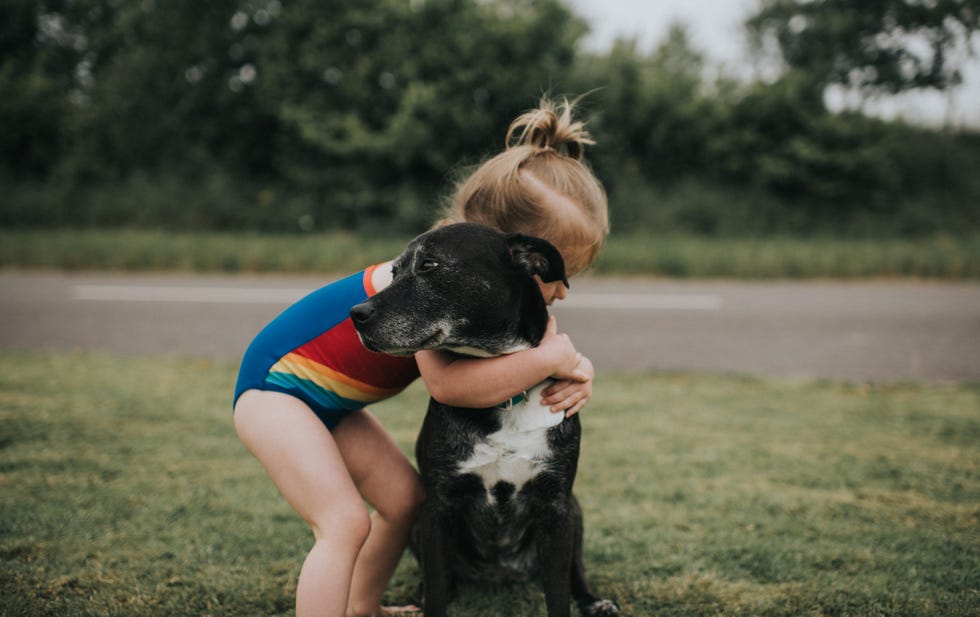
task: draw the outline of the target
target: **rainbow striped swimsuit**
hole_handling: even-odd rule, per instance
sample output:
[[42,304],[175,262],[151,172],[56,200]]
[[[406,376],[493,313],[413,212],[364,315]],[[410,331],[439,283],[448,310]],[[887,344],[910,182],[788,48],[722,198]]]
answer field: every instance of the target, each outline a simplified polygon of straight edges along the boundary
[[295,396],[306,403],[330,430],[349,412],[397,394],[418,377],[419,373],[414,357],[396,357],[372,352],[363,347],[349,317],[349,309],[376,293],[370,279],[377,265],[364,271],[332,283],[311,293],[288,308],[259,333],[245,352],[237,380],[234,401],[245,391],[251,389],[281,392]]

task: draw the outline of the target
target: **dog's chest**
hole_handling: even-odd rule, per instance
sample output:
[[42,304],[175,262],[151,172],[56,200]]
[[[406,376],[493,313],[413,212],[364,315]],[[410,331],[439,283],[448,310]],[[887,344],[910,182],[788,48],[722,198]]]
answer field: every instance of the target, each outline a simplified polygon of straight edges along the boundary
[[510,483],[516,492],[545,469],[551,456],[548,435],[549,429],[563,420],[563,414],[551,412],[549,408],[540,404],[541,392],[549,383],[544,383],[528,392],[528,399],[509,410],[499,410],[501,428],[474,445],[472,454],[456,468],[459,474],[473,474],[479,477],[487,491],[490,499],[494,499],[492,489],[500,482]]

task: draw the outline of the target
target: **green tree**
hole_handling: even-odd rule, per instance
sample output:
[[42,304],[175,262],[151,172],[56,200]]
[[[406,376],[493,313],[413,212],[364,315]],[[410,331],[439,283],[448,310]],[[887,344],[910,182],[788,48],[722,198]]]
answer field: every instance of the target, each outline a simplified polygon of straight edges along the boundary
[[[30,0],[1,0],[0,5],[0,54],[0,117],[0,165],[9,172],[39,176],[47,173],[63,153],[70,119],[69,95],[72,90],[74,69],[77,64],[77,54],[72,47],[72,34],[61,29],[56,21],[39,19],[36,3]],[[53,39],[62,39],[63,45],[46,44]]]
[[808,217],[814,221],[846,222],[857,212],[886,210],[893,206],[898,180],[892,172],[890,163],[891,153],[884,146],[885,131],[883,123],[855,114],[833,115],[826,112],[820,99],[811,97],[808,81],[793,73],[772,84],[757,83],[749,86],[726,110],[723,128],[710,143],[713,175],[724,182],[745,184],[761,188],[802,210],[810,210]]
[[971,38],[980,28],[980,0],[763,0],[759,11],[746,22],[757,48],[765,54],[780,56],[789,68],[805,73],[823,85],[837,84],[872,92],[895,93],[918,88],[946,89],[960,83],[962,63],[972,51]]
[[450,171],[462,159],[503,147],[504,130],[515,113],[534,104],[537,95],[563,82],[574,58],[574,45],[586,26],[557,0],[477,2],[473,0],[381,0],[367,4],[297,0],[286,8],[259,45],[256,64],[258,75],[255,87],[265,106],[273,110],[281,128],[278,165],[290,182],[316,196],[311,215],[318,225],[329,222],[350,226],[386,217],[418,229],[430,222],[436,209],[435,196],[444,188]]
[[595,151],[597,168],[614,184],[630,176],[669,181],[685,174],[699,171],[703,162],[703,146],[707,133],[711,132],[712,114],[703,75],[705,64],[704,55],[692,45],[687,28],[681,23],[675,23],[668,30],[667,37],[650,53],[639,52],[635,40],[619,39],[608,54],[581,58],[578,65],[576,80],[579,91],[594,91],[584,100],[586,107],[600,109],[590,126],[599,138]]
[[260,168],[248,169],[256,136],[261,135],[261,110],[256,108],[248,90],[240,86],[239,74],[248,61],[243,46],[258,26],[235,28],[234,21],[245,3],[234,0],[220,0],[204,3],[187,0],[120,2],[108,0],[71,0],[49,15],[80,35],[79,60],[76,70],[76,113],[80,123],[76,144],[77,164],[84,169],[88,160],[97,163],[101,170],[87,169],[86,173],[127,175],[135,170],[187,163],[187,167],[200,166],[204,159],[225,159],[249,172]]
[[[358,4],[333,0],[219,0],[203,3],[192,0],[0,0],[6,4],[0,31],[0,69],[3,172],[18,174],[30,168],[40,177],[57,172],[63,192],[48,201],[66,204],[61,221],[156,222],[179,225],[294,227],[355,226],[371,220],[419,229],[431,221],[452,169],[461,159],[501,148],[506,124],[519,111],[534,105],[540,93],[562,85],[586,26],[558,0],[375,0]],[[4,213],[3,220],[16,220],[32,208],[26,202]]]

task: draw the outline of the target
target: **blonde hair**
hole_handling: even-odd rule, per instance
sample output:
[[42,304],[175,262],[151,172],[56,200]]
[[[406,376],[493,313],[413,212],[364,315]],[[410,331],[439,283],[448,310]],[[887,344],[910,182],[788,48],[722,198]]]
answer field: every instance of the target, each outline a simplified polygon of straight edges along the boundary
[[603,187],[583,159],[585,146],[594,144],[583,123],[572,118],[574,103],[564,98],[559,105],[543,97],[537,108],[523,113],[512,122],[506,134],[504,151],[485,161],[456,187],[452,200],[439,225],[466,221],[486,224],[507,232],[519,232],[544,238],[556,246],[563,255],[569,275],[580,272],[590,266],[598,257],[609,231],[607,198]]

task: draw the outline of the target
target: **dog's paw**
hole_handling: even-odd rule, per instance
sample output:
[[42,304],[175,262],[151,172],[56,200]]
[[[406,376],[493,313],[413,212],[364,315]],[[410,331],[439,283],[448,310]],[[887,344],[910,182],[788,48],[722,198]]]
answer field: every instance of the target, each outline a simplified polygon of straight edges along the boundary
[[582,613],[583,617],[618,617],[621,615],[620,610],[617,604],[611,600],[605,599],[600,599],[585,607]]

